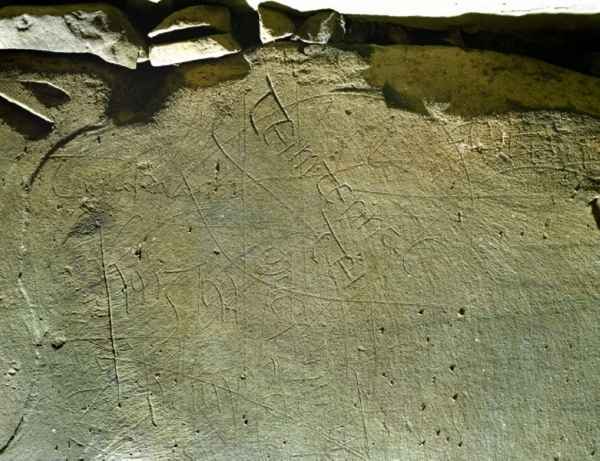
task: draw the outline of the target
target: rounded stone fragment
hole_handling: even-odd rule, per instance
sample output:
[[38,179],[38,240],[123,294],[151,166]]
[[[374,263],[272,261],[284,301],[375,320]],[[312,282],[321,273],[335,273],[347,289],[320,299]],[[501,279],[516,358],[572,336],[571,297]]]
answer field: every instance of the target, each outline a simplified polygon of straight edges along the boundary
[[12,6],[0,8],[0,50],[27,50],[57,53],[86,53],[95,55],[107,62],[121,66],[134,69],[138,59],[145,46],[143,40],[130,23],[126,16],[119,10],[109,5],[101,4],[80,4],[76,5],[42,6]]
[[192,29],[209,28],[214,29],[219,32],[230,32],[231,28],[231,19],[229,10],[225,7],[216,5],[199,5],[182,9],[166,17],[158,26],[148,33],[148,37],[153,38],[162,35],[178,31]]
[[280,10],[264,6],[260,6],[258,9],[261,43],[265,44],[279,40],[293,37],[295,32],[295,24],[286,13]]
[[176,64],[193,61],[218,58],[241,51],[241,47],[233,37],[229,34],[218,34],[191,40],[162,44],[159,44],[151,46],[149,55],[151,64],[156,67]]
[[343,16],[334,11],[323,11],[314,14],[307,18],[299,29],[297,35],[300,40],[307,43],[318,44],[325,44],[342,40],[345,33],[345,22]]

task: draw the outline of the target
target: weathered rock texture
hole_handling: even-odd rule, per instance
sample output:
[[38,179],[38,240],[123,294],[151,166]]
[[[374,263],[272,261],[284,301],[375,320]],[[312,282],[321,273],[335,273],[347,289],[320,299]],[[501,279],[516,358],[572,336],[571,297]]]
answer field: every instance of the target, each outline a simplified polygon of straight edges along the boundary
[[221,32],[229,32],[231,29],[231,20],[229,11],[226,7],[218,6],[201,5],[186,8],[178,11],[170,15],[147,35],[151,38],[174,32],[192,29],[211,28]]
[[[408,460],[587,460],[599,455],[600,377],[597,198],[600,186],[599,80],[528,58],[448,47],[366,46],[344,48],[277,42],[248,53],[174,67],[125,70],[94,60],[4,52],[0,76],[15,99],[53,120],[53,130],[34,137],[12,121],[13,108],[0,104],[0,380],[0,459],[169,460],[339,459]],[[40,84],[55,96],[54,103],[40,93]]]
[[367,74],[367,80],[372,84],[383,88],[390,101],[408,109],[426,112],[425,105],[427,101],[447,104],[446,111],[465,116],[492,114],[513,109],[557,109],[589,114],[600,118],[600,88],[597,78],[576,73],[532,59],[486,51],[473,53],[452,47],[427,47],[393,46],[391,47],[372,47],[371,65]]
[[298,16],[300,13],[277,8],[276,3],[258,7],[261,40],[264,44],[283,39],[299,40],[305,43],[314,44],[323,44],[342,41],[345,33],[345,22],[343,16],[333,10],[314,12],[310,15]]
[[18,6],[0,8],[0,50],[29,50],[65,53],[87,53],[95,55],[107,62],[131,68],[135,68],[139,56],[143,54],[143,41],[124,15],[117,9],[105,4],[82,4],[73,6],[34,6],[26,8]]
[[149,58],[153,66],[163,66],[192,61],[211,59],[218,58],[231,54],[237,53],[241,51],[240,46],[230,34],[216,34],[204,37],[199,37],[194,39],[161,44],[152,45],[150,48]]

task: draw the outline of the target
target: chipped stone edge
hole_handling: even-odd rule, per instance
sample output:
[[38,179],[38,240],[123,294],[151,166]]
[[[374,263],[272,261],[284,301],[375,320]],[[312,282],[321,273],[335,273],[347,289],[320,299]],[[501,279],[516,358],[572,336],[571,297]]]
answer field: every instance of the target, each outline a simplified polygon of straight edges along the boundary
[[[212,27],[223,33],[227,33],[231,31],[231,14],[229,8],[221,5],[212,5],[203,4],[186,7],[175,11],[163,18],[159,24],[150,31],[147,35],[150,39],[184,30],[197,29],[204,27]],[[224,16],[224,23],[220,24],[214,23],[207,19],[203,21],[198,21],[198,18],[194,18],[195,23],[179,24],[177,21],[181,19],[185,19],[184,12],[200,12],[197,10],[206,10],[207,16],[211,15],[210,9],[220,9]]]
[[[222,62],[225,57],[241,53],[245,60],[248,55],[256,51],[255,47],[245,49],[237,43],[234,36],[230,34],[200,34],[193,38],[175,40],[167,43],[148,39],[136,29],[122,11],[115,7],[108,5],[112,9],[116,10],[122,18],[124,30],[121,32],[124,38],[131,36],[137,36],[142,37],[136,64],[148,62],[151,67],[176,66],[187,63],[210,61]],[[257,3],[257,10],[259,36],[264,45],[278,41],[290,43],[297,42],[308,44],[326,45],[334,35],[330,33],[323,39],[313,40],[302,36],[301,32],[303,25],[320,13],[325,19],[324,24],[335,14],[336,26],[341,26],[341,39],[339,43],[343,44],[347,31],[345,27],[345,18],[362,19],[369,21],[380,21],[386,24],[401,24],[403,20],[408,22],[411,18],[393,17],[387,18],[375,18],[366,16],[358,18],[351,15],[345,15],[333,9],[322,9],[305,12],[291,9],[280,0]],[[266,30],[261,13],[262,8],[269,8],[281,15],[290,30],[273,28]],[[162,48],[176,48],[179,44],[185,52],[186,56],[163,59],[151,58],[152,50],[158,51]],[[365,42],[355,43],[359,48],[358,52],[362,54],[367,53],[364,57],[367,66],[373,67],[376,63],[370,54],[380,46]],[[224,35],[236,46],[225,47],[220,51],[210,49],[209,42]],[[376,82],[372,77],[370,84],[373,89],[388,90],[393,87],[392,83],[385,81]],[[53,123],[53,121],[15,101],[8,101],[49,123]],[[582,112],[596,117],[600,116],[600,102],[597,108],[590,108]],[[161,24],[167,22],[168,18],[188,8],[182,8],[166,16]],[[456,17],[441,18],[443,24],[457,24],[443,21],[457,21]],[[581,74],[591,81],[600,81],[597,76]],[[72,6],[96,6],[100,4],[89,3]],[[600,21],[600,15],[592,17],[591,21]],[[435,20],[435,18],[412,18],[416,20]],[[589,24],[590,17],[583,18],[584,24]],[[550,65],[533,57],[527,58]],[[575,74],[578,72],[571,69],[563,68]],[[531,110],[538,110],[540,107],[532,107]],[[231,9],[219,4],[230,12]],[[202,42],[207,42],[203,49]],[[7,100],[5,94],[0,96]],[[328,16],[322,14],[329,11]],[[197,44],[197,50],[192,49]],[[372,68],[370,72],[376,72]],[[314,30],[320,31],[318,27]],[[169,33],[165,32],[167,38]]]
[[[509,21],[529,15],[544,13],[550,16],[569,13],[569,10],[538,11],[513,13],[502,12],[496,13],[480,12],[475,8],[458,12],[450,17],[432,13],[430,16],[414,16],[414,12],[409,8],[400,11],[406,11],[406,15],[382,15],[380,10],[375,9],[352,7],[345,8],[338,10],[330,7],[332,3],[323,2],[318,9],[310,9],[303,6],[308,4],[292,0],[261,1],[257,0],[246,3],[249,8],[257,13],[260,40],[264,44],[282,40],[298,41],[309,44],[326,44],[329,40],[325,38],[314,41],[303,36],[299,33],[301,26],[294,25],[293,29],[274,36],[269,33],[262,20],[261,9],[268,8],[285,14],[296,15],[308,19],[313,15],[327,11],[338,14],[343,27],[345,17],[356,19],[390,22],[398,24],[428,24],[435,25],[439,28],[454,27],[462,25],[470,26],[474,23],[496,20]],[[118,15],[123,25],[122,32],[123,38],[132,46],[138,48],[138,56],[135,62],[128,63],[109,60],[100,53],[89,52],[110,63],[131,69],[135,69],[138,64],[150,61],[148,51],[152,43],[151,39],[160,36],[167,35],[174,30],[160,30],[160,25],[166,22],[170,18],[187,9],[202,5],[194,5],[178,9],[169,13],[158,26],[148,33],[150,40],[137,30],[124,12],[115,5],[90,2],[77,4],[51,5],[46,7],[68,6],[77,7],[90,6],[112,10]],[[597,21],[600,25],[600,6],[597,11],[573,12],[571,16],[577,18],[583,18],[587,21]],[[6,8],[19,8],[19,4],[0,7],[0,12]],[[210,6],[221,6],[229,11],[232,9],[226,5],[217,3]],[[485,15],[474,19],[471,15]],[[27,7],[23,7],[23,14],[26,14]],[[14,50],[27,50],[19,48],[10,48]],[[289,17],[289,22],[293,25],[293,20]],[[51,50],[44,51],[50,53],[56,52]]]
[[0,98],[24,111],[30,114],[51,126],[55,126],[55,121],[36,110],[25,104],[20,102],[17,100],[2,92],[0,92]]

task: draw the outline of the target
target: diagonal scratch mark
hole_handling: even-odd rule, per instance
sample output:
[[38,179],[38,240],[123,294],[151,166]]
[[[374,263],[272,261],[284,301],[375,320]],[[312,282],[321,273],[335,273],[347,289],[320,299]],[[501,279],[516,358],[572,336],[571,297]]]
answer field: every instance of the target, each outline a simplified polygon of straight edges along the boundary
[[16,438],[24,421],[24,416],[21,416],[21,417],[17,425],[13,431],[11,435],[5,443],[5,444],[0,447],[0,455],[6,452],[6,451],[12,443]]
[[363,433],[365,446],[366,458],[370,460],[369,444],[369,440],[367,427],[364,407],[360,385],[358,371],[354,370],[356,381],[357,392],[359,401],[362,420]]
[[117,348],[114,330],[114,323],[112,303],[105,259],[104,242],[102,226],[99,226],[100,249],[103,281],[104,283],[107,300],[109,331],[110,337],[116,383],[117,385],[117,402],[120,407],[120,379],[118,365],[118,350]]

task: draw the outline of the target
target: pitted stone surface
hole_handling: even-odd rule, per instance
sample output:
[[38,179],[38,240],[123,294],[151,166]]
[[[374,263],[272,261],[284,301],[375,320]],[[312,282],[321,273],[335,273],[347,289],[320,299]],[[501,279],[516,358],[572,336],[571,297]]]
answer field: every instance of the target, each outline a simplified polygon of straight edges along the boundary
[[0,78],[15,100],[52,117],[54,130],[34,137],[12,118],[14,110],[0,103],[0,459],[169,460],[291,459],[516,460],[594,459],[600,437],[598,326],[600,142],[598,79],[524,57],[446,47],[374,46],[341,49],[317,44],[279,43],[223,58],[130,72],[98,61],[5,53]]

